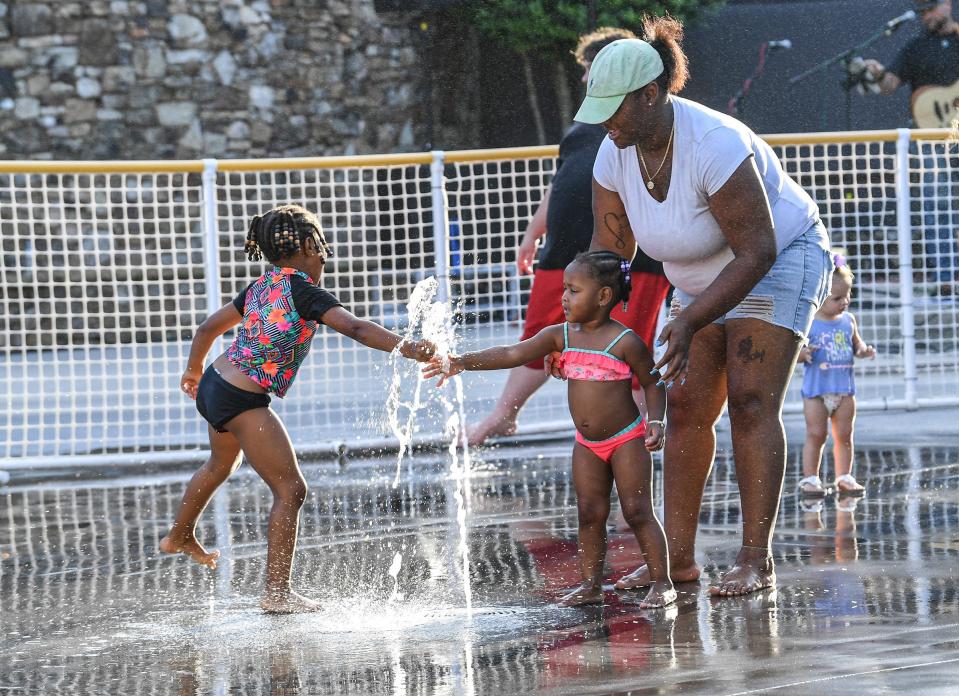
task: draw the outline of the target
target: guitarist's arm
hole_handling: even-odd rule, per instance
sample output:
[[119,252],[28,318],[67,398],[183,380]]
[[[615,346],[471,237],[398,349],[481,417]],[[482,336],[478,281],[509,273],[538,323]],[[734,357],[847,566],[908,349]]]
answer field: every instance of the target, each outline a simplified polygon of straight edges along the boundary
[[868,59],[863,62],[865,66],[875,78],[882,95],[889,95],[896,91],[902,84],[901,79],[895,74],[886,69],[883,65],[876,60],[872,59]]

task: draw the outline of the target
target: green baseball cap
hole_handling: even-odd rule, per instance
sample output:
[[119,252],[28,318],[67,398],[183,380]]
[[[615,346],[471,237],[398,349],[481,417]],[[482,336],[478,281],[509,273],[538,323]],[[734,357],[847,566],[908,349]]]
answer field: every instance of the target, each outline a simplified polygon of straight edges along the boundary
[[600,51],[590,65],[586,96],[575,117],[575,121],[597,124],[608,120],[617,110],[627,94],[643,87],[657,78],[665,69],[658,51],[648,43],[639,39],[620,39],[609,44]]

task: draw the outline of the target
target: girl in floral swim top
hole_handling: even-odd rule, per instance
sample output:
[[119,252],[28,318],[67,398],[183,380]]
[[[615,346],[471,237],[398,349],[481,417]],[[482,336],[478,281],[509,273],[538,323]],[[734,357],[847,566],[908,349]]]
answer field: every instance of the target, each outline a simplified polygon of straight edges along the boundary
[[[193,338],[187,368],[181,379],[181,389],[196,401],[198,412],[208,422],[211,456],[191,479],[170,532],[159,544],[162,552],[184,553],[201,564],[215,568],[219,552],[206,550],[195,537],[195,523],[218,487],[240,466],[242,453],[275,494],[269,522],[266,585],[261,607],[268,613],[286,613],[316,610],[318,604],[292,591],[290,577],[300,511],[308,490],[286,430],[275,412],[269,408],[272,394],[282,398],[287,392],[310,349],[312,338],[320,323],[373,349],[399,352],[405,357],[426,362],[435,350],[429,341],[410,342],[375,323],[355,317],[330,293],[318,287],[325,262],[332,254],[315,215],[300,206],[285,204],[251,220],[245,246],[248,259],[258,262],[264,255],[273,267],[202,323]],[[215,339],[240,323],[232,345],[203,372],[202,365]]]
[[[670,579],[666,537],[654,511],[652,495],[652,464],[650,452],[663,448],[666,391],[654,369],[650,350],[637,335],[609,316],[614,306],[630,295],[630,262],[609,251],[594,251],[579,254],[564,270],[562,305],[567,322],[546,327],[535,336],[517,344],[446,357],[435,356],[424,370],[425,377],[443,375],[439,383],[464,370],[484,370],[512,368],[561,350],[562,375],[569,381],[568,403],[577,434],[572,456],[573,478],[578,503],[580,584],[561,598],[561,605],[602,603],[604,566],[607,547],[606,525],[610,510],[610,494],[615,481],[623,515],[635,535],[650,570],[652,583],[640,606],[644,608],[663,607],[675,601],[677,595]],[[647,423],[633,400],[630,381],[634,373],[644,389],[650,419]]]

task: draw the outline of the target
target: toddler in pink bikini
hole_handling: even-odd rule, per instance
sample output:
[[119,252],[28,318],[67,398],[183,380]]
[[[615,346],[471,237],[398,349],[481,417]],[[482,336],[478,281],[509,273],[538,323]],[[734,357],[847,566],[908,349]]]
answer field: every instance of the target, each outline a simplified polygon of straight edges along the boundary
[[[442,375],[439,386],[449,377],[465,370],[507,369],[561,351],[561,366],[568,383],[569,408],[577,430],[572,459],[574,484],[577,496],[579,532],[579,560],[582,582],[560,600],[565,606],[603,602],[602,585],[612,484],[616,484],[622,511],[644,553],[652,581],[649,592],[641,604],[643,608],[662,607],[674,602],[677,596],[669,577],[667,541],[653,510],[651,453],[664,447],[666,390],[653,369],[654,362],[647,346],[635,333],[609,317],[613,307],[630,296],[630,263],[610,251],[580,253],[564,270],[562,306],[567,322],[547,327],[531,338],[514,345],[500,346],[461,355],[435,356],[423,370],[427,377]],[[635,372],[644,389],[650,420],[646,422],[632,398],[631,378]]]

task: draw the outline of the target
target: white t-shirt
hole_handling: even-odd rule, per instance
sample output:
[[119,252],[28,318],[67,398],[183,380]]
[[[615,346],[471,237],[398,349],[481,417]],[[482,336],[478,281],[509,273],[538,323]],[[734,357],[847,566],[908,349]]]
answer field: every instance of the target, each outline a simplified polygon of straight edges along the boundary
[[594,164],[594,179],[605,188],[618,193],[623,202],[637,243],[647,255],[663,262],[665,273],[672,284],[690,294],[700,294],[734,257],[708,205],[708,198],[719,190],[748,156],[753,155],[772,211],[778,253],[819,221],[819,211],[811,197],[786,175],[778,158],[768,144],[739,121],[694,102],[673,96],[674,126],[671,178],[666,199],[659,203],[650,194],[641,173],[635,145],[620,150],[608,137],[601,145]]

